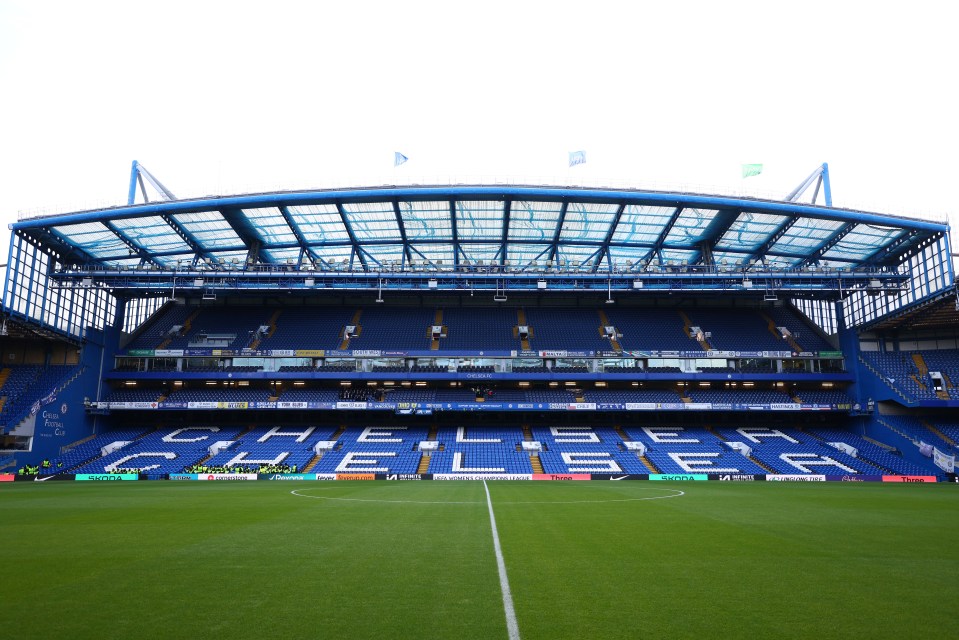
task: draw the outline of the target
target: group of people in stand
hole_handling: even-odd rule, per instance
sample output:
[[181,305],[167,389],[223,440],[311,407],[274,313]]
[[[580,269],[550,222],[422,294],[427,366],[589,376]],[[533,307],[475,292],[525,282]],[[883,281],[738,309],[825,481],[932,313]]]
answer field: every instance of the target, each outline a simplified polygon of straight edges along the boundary
[[259,474],[298,473],[298,465],[273,464],[267,464],[254,466],[250,465],[216,466],[197,464],[186,468],[185,473],[202,474]]
[[61,470],[63,465],[59,460],[54,468],[54,466],[49,459],[45,459],[38,465],[26,465],[18,469],[17,474],[21,476],[28,475],[48,475],[53,473],[57,473]]

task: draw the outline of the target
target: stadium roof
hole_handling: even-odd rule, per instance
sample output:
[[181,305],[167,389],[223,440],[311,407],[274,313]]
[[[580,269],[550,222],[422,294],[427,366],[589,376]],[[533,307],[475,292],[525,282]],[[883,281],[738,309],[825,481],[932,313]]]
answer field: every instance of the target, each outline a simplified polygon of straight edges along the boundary
[[946,223],[791,202],[667,192],[526,186],[415,186],[285,192],[156,202],[17,221],[10,228],[56,251],[64,264],[122,267],[150,263],[166,268],[205,262],[221,265],[290,264],[368,272],[412,265],[441,269],[496,264],[535,268],[549,264],[587,272],[643,269],[650,263],[664,266],[767,265],[789,269],[824,263],[848,269],[894,266],[914,250],[949,231]]

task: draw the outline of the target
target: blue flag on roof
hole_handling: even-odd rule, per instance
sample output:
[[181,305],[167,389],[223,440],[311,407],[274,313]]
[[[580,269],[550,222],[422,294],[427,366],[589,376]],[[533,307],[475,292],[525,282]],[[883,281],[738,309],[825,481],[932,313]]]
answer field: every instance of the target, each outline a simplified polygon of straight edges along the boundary
[[572,167],[576,165],[582,164],[586,162],[585,151],[581,150],[579,151],[569,152],[569,166]]
[[394,152],[394,167],[401,165],[408,161],[408,157],[403,154],[399,152]]

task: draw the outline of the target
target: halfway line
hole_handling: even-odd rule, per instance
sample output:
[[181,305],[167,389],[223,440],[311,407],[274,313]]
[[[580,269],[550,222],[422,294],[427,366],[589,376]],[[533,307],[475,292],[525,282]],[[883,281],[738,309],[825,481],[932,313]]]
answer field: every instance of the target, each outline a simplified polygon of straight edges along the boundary
[[508,632],[510,640],[519,640],[520,638],[517,620],[503,557],[490,495],[485,479],[483,482],[487,500],[495,552],[498,568],[501,589]]

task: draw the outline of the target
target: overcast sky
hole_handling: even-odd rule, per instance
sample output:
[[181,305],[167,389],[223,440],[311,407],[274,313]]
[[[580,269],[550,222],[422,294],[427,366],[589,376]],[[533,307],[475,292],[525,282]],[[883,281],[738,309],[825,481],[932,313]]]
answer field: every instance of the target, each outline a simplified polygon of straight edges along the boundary
[[[125,202],[131,161],[137,159],[178,196],[414,181],[557,180],[573,184],[627,182],[641,187],[686,186],[699,190],[783,196],[822,162],[829,162],[835,205],[941,219],[957,209],[951,196],[959,173],[956,70],[959,53],[948,3],[768,2],[432,2],[57,2],[0,0],[0,210],[3,247],[17,215],[80,209]],[[742,163],[763,163],[763,174],[742,180]],[[569,169],[568,152],[584,149],[587,163]],[[410,157],[404,166],[393,168],[394,150]]]

